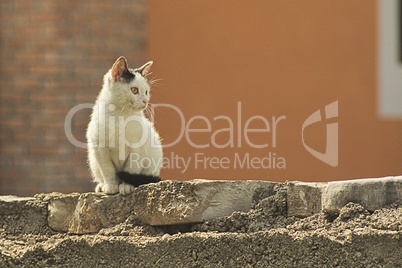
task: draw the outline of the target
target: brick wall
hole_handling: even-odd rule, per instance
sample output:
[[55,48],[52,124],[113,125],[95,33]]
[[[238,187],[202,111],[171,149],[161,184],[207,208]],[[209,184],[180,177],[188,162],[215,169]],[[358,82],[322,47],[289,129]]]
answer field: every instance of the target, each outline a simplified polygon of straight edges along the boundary
[[[62,192],[81,192],[94,190],[86,163],[86,150],[72,145],[65,136],[64,123],[67,114],[75,105],[83,103],[93,103],[101,87],[103,75],[111,66],[118,56],[125,55],[131,66],[139,65],[146,61],[147,34],[147,22],[146,1],[125,0],[117,2],[106,0],[89,1],[75,0],[54,1],[50,0],[35,1],[27,0],[16,1],[2,0],[0,4],[0,51],[1,55],[0,76],[0,194],[14,194],[22,196],[29,196],[36,193],[57,191]],[[89,121],[90,109],[84,109],[75,114],[72,121],[72,133],[77,140],[85,142],[85,130]]]

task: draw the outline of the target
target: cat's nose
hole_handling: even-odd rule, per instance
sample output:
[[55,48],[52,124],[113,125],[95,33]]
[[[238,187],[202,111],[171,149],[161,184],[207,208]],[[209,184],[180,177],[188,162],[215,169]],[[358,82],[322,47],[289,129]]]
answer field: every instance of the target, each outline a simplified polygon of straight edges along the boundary
[[145,100],[143,100],[143,103],[145,104],[149,103]]

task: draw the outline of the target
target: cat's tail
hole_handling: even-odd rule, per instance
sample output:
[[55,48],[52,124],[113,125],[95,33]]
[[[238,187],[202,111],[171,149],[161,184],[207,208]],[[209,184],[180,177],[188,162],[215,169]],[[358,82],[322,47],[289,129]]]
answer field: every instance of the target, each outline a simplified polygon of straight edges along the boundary
[[120,180],[124,182],[132,185],[136,187],[140,186],[141,185],[152,183],[156,183],[160,181],[161,181],[160,177],[151,175],[139,174],[132,174],[128,172],[122,171],[116,173],[116,174]]

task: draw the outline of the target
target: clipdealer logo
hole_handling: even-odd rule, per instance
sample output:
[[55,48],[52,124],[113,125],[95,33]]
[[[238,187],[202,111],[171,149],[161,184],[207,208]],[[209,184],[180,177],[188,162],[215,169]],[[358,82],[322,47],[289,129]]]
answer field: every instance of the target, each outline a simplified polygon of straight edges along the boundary
[[[171,104],[153,104],[150,118],[155,119],[154,108],[159,108],[169,109],[180,116],[179,125],[180,133],[175,140],[164,144],[164,148],[172,147],[184,139],[195,150],[194,154],[186,157],[172,151],[160,159],[153,159],[141,158],[138,154],[130,153],[128,161],[129,165],[139,165],[144,168],[152,161],[161,161],[163,168],[180,170],[182,174],[191,166],[197,169],[286,169],[286,158],[276,153],[278,125],[286,120],[286,115],[267,117],[260,115],[256,115],[243,119],[241,102],[237,102],[237,112],[235,118],[224,115],[218,115],[211,119],[201,115],[194,116],[187,120],[181,109]],[[154,143],[146,127],[141,125],[142,120],[136,116],[125,117],[123,116],[109,115],[108,111],[114,110],[114,105],[106,105],[102,102],[98,105],[99,121],[99,142],[98,147],[118,148],[120,158],[125,161],[126,152],[133,148],[138,148],[142,146],[150,139],[151,147]],[[301,131],[303,146],[309,153],[319,160],[333,167],[338,166],[338,123],[326,123],[326,149],[323,154],[306,144],[304,130],[308,127],[322,121],[338,117],[338,100],[325,106],[324,110],[325,118],[322,120],[321,111],[317,110],[304,121]],[[73,107],[66,116],[65,123],[65,132],[68,140],[77,147],[84,148],[94,145],[81,142],[74,138],[71,128],[73,116],[80,110],[93,108],[93,104],[85,103]],[[265,151],[264,156],[257,157],[250,152],[242,153],[235,151],[234,154],[223,157],[209,156],[204,154],[201,149],[211,147],[219,149],[226,148],[240,148],[244,146]],[[124,133],[129,124],[143,130],[139,142],[130,143]],[[249,133],[260,133],[267,135],[267,141],[257,144],[250,139]],[[193,139],[199,133],[210,133],[210,141],[201,144],[195,143]],[[219,143],[215,136],[224,134],[228,139],[223,143]],[[195,120],[204,124],[205,128],[194,128],[193,124]],[[251,125],[254,121],[262,123],[263,127],[252,129]],[[118,140],[110,139],[110,135],[114,136],[115,130],[120,133]],[[213,124],[220,121],[221,124],[217,127]],[[110,131],[106,133],[106,126]]]
[[[304,136],[304,132],[305,128],[311,125],[322,121],[321,112],[320,110],[317,110],[306,119],[303,124],[302,129],[302,139],[303,145],[308,152],[316,158],[329,165],[333,167],[338,167],[338,123],[326,123],[326,148],[325,153],[322,153],[313,149],[305,143]],[[338,100],[325,106],[324,110],[326,120],[338,117]]]

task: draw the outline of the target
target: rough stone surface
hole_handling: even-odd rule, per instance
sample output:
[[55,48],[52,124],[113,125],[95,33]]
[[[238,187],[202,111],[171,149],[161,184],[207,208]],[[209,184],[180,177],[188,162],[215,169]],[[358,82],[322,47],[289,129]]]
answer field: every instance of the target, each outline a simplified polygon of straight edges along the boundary
[[0,217],[2,220],[2,224],[0,227],[15,234],[24,233],[28,232],[37,234],[47,232],[48,228],[47,221],[47,204],[36,198],[8,196],[0,196]]
[[48,221],[49,227],[56,231],[66,232],[69,228],[71,220],[78,202],[79,195],[78,193],[65,195],[55,193],[50,199],[48,207],[49,212],[48,217]]
[[288,188],[287,195],[287,210],[288,216],[293,216],[304,217],[311,216],[315,214],[320,212],[322,208],[322,194],[326,187],[326,183],[312,183],[298,182],[289,182],[286,184]]
[[[257,187],[247,200],[252,206],[247,212],[236,211],[226,216],[222,216],[197,223],[163,226],[150,226],[139,219],[133,211],[137,193],[149,192],[151,197],[165,198],[154,190],[161,188],[166,190],[166,196],[176,194],[179,201],[174,206],[170,203],[158,202],[162,205],[170,205],[171,209],[187,199],[179,195],[194,194],[198,182],[185,185],[180,182],[166,182],[139,187],[132,195],[124,196],[118,195],[110,196],[92,193],[63,195],[58,193],[37,195],[33,198],[0,197],[0,267],[217,267],[402,267],[402,199],[372,210],[363,202],[348,202],[335,213],[329,213],[325,210],[308,217],[289,216],[288,209],[289,184],[272,184],[272,188]],[[174,197],[166,197],[173,203]],[[65,216],[65,220],[57,219]],[[58,227],[63,231],[55,231]]]
[[402,199],[402,176],[392,177],[369,179],[364,179],[343,181],[329,182],[323,197],[323,209],[329,212],[333,212],[337,213],[343,206],[350,202],[358,203],[364,206],[367,210],[372,211]]
[[122,222],[133,213],[134,207],[133,195],[128,196],[114,195],[109,196],[104,194],[94,193],[86,193],[81,195],[77,194],[63,195],[53,194],[48,197],[49,201],[49,213],[48,217],[49,227],[56,231],[67,232],[74,234],[80,234],[95,233],[99,231],[103,228],[112,226]]
[[250,210],[255,199],[262,193],[268,196],[274,194],[274,186],[279,184],[277,183],[261,181],[222,181],[192,180],[194,181],[180,182],[167,181],[137,188],[133,195],[135,200],[135,213],[138,218],[145,223],[152,225],[167,225],[197,223],[216,218],[231,215],[234,211],[245,212]]
[[80,195],[77,204],[70,223],[68,231],[75,234],[95,233],[103,228],[112,226],[122,222],[132,213],[134,208],[133,203],[132,196],[126,196],[116,195],[108,196],[103,194],[88,193]]
[[[276,194],[260,201],[255,208],[246,213],[234,213],[227,217],[223,217],[220,222],[235,223],[245,220],[245,222],[217,232],[212,224],[203,230],[191,230],[191,225],[186,229],[182,226],[154,227],[143,224],[131,214],[124,222],[108,228],[102,228],[97,234],[75,235],[54,232],[35,234],[29,232],[16,234],[0,228],[0,267],[183,267],[402,267],[402,203],[398,202],[375,211],[371,215],[361,204],[349,203],[341,208],[339,216],[332,220],[328,220],[323,212],[302,219],[296,218],[288,222],[282,221],[287,217],[283,215],[284,204],[282,188],[277,190]],[[249,227],[256,224],[267,228],[255,229]],[[4,226],[4,219],[0,217],[0,226]],[[271,217],[261,217],[262,213],[267,216],[272,213]],[[264,221],[273,221],[276,226]]]
[[287,197],[286,188],[282,185],[276,185],[274,188],[274,194],[262,199],[248,212],[234,212],[229,216],[212,219],[200,224],[196,224],[192,226],[192,231],[212,232],[247,232],[247,233],[279,228],[284,228],[288,225],[296,221],[297,217],[287,217]]

